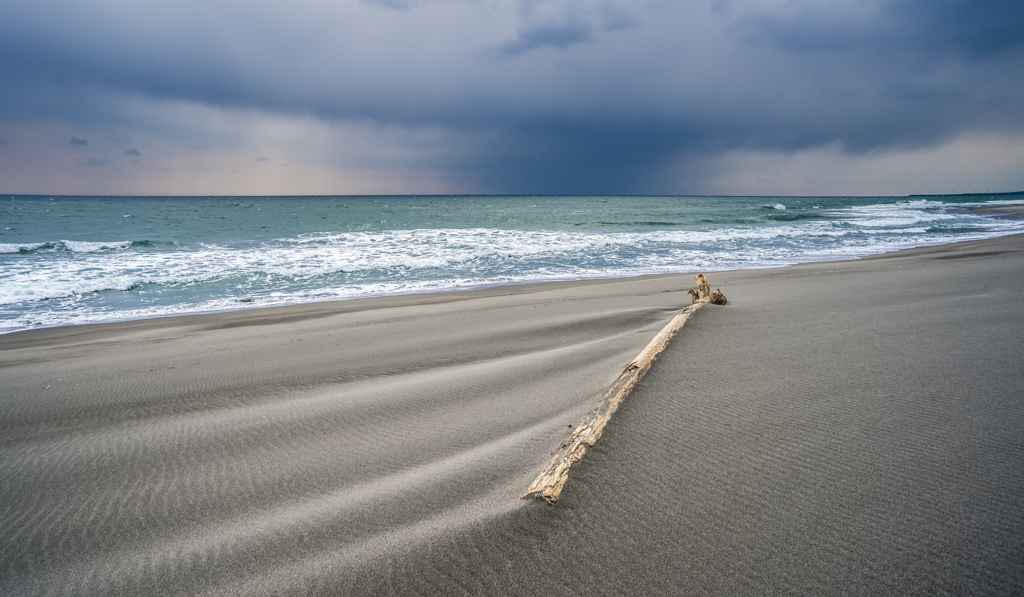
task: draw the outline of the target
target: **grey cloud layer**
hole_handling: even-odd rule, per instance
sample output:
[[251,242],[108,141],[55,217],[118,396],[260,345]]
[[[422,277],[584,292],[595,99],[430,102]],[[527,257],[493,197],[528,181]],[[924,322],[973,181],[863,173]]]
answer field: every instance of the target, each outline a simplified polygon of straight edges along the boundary
[[[836,142],[852,152],[927,145],[970,132],[1024,132],[1024,35],[1024,3],[1003,1],[927,0],[844,2],[714,0],[708,3],[577,1],[370,0],[346,3],[310,2],[282,5],[237,2],[89,3],[42,2],[0,5],[0,105],[8,119],[117,122],[122,116],[105,108],[109,96],[138,96],[211,105],[412,128],[436,127],[468,134],[485,134],[496,141],[471,152],[439,151],[446,161],[430,167],[462,173],[493,192],[649,192],[652,175],[681,159],[740,148],[792,151]],[[132,127],[146,126],[137,115]]]

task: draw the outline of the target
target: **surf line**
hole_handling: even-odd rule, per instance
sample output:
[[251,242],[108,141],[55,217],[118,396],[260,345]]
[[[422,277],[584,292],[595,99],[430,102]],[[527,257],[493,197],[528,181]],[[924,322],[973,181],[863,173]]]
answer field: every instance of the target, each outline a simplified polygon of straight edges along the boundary
[[725,305],[727,301],[718,288],[713,293],[703,274],[698,274],[695,278],[698,284],[697,291],[690,290],[692,304],[681,311],[664,327],[626,368],[606,393],[603,400],[588,414],[575,430],[569,440],[556,452],[548,465],[536,478],[521,499],[535,498],[544,500],[551,504],[556,504],[567,480],[570,467],[581,460],[588,447],[592,447],[599,438],[608,422],[619,406],[649,369],[656,358],[665,348],[673,337],[693,314],[708,304]]

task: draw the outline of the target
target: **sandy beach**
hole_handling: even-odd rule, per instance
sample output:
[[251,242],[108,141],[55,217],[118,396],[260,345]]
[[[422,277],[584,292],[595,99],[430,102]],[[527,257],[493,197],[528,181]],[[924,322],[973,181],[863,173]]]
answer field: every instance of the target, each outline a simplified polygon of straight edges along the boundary
[[6,595],[229,595],[496,594],[533,595],[712,594],[1020,594],[1024,583],[1024,235],[889,253],[857,260],[707,274],[730,303],[703,309],[676,337],[572,474],[557,506],[518,497],[626,365],[688,300],[693,274],[499,287],[473,291],[381,298],[12,333],[0,336],[0,591]]

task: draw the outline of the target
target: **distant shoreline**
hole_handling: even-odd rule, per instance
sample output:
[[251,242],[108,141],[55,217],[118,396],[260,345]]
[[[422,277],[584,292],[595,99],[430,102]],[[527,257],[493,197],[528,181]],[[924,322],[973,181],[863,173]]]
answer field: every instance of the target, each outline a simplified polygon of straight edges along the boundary
[[943,196],[948,197],[996,197],[1018,195],[1024,194],[1024,190],[1020,190],[1018,191],[999,192],[989,193],[961,193],[939,194],[919,194],[907,195],[908,198],[917,198]]
[[1010,205],[986,206],[975,207],[967,208],[971,211],[986,213],[1001,213],[1010,214],[1018,216],[1024,216],[1024,204],[1008,204]]

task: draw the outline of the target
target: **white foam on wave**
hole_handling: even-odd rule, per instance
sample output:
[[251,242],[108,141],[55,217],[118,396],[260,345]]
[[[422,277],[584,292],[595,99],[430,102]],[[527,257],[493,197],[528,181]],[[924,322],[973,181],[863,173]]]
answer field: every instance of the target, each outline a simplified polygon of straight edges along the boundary
[[[870,224],[844,228],[826,220],[770,226],[739,226],[711,229],[600,233],[564,231],[525,231],[490,229],[439,229],[319,234],[261,244],[229,247],[211,245],[189,250],[142,252],[104,250],[124,243],[83,243],[76,259],[43,258],[14,263],[0,271],[0,304],[66,297],[107,290],[126,290],[140,285],[181,286],[233,278],[274,277],[300,281],[344,273],[417,282],[418,272],[432,271],[453,274],[452,279],[512,275],[516,281],[588,276],[588,264],[602,259],[607,264],[599,269],[600,275],[624,275],[696,267],[770,266],[805,260],[816,253],[815,245],[828,245],[830,256],[864,254],[864,242],[847,242],[836,249],[835,240],[856,234],[917,237],[928,231],[919,223],[943,218],[898,218],[900,225],[919,224],[915,228],[884,227],[878,220],[897,221],[888,211],[863,209],[853,215],[875,214]],[[872,250],[886,250],[905,241],[870,243]],[[534,260],[540,269],[522,269],[525,261]],[[699,261],[691,261],[690,256],[702,256]]]
[[0,276],[0,305],[7,305],[81,295],[108,290],[127,290],[140,283],[138,277],[112,274],[108,275],[97,274],[69,275],[42,270],[21,272],[10,275]]
[[89,253],[125,249],[132,245],[131,241],[97,242],[61,240],[61,243],[70,251],[76,253]]
[[940,207],[932,202],[921,201],[904,204],[882,205],[873,205],[845,208],[843,218],[850,225],[866,230],[875,229],[882,229],[889,230],[919,226],[923,224],[956,219],[958,216],[941,211]]
[[88,241],[59,240],[52,242],[26,243],[0,243],[0,254],[12,254],[45,250],[57,252],[64,251],[76,253],[89,253],[105,251],[123,250],[131,246],[132,241],[100,241],[96,242]]
[[[510,230],[484,228],[400,230],[322,233],[258,242],[224,245],[174,246],[167,250],[125,251],[131,242],[62,241],[68,250],[30,252],[46,244],[0,244],[7,253],[29,252],[0,259],[0,322],[0,331],[79,322],[119,320],[369,296],[438,291],[502,284],[699,270],[774,267],[802,262],[843,259],[917,246],[983,238],[1024,231],[1024,222],[943,211],[949,205],[927,199],[897,203],[826,209],[822,219],[699,228],[625,232]],[[146,287],[147,307],[133,299],[101,304],[90,298],[106,291],[126,291]]]
[[30,243],[0,243],[0,254],[8,254],[19,253],[23,251],[29,251],[37,249],[44,245],[41,243],[34,244]]

